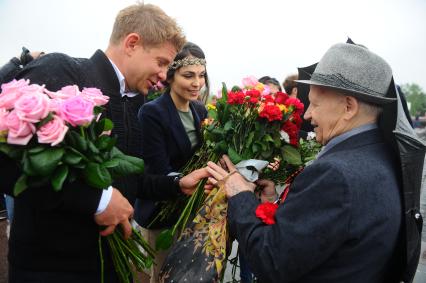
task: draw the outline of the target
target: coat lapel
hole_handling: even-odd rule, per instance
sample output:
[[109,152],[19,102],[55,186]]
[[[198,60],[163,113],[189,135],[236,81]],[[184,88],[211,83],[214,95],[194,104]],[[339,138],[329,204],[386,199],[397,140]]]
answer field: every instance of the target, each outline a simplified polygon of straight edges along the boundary
[[168,115],[167,119],[169,119],[170,130],[175,141],[178,146],[180,151],[185,155],[191,151],[191,145],[188,137],[177,110],[168,91],[159,98],[167,111]]

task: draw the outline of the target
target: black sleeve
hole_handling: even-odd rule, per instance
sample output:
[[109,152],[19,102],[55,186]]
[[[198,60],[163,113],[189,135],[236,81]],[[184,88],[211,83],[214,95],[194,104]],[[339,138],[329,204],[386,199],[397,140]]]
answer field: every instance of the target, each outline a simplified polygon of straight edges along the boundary
[[6,83],[13,80],[18,73],[21,69],[20,62],[18,58],[14,57],[15,58],[10,59],[10,61],[0,68],[0,84]]
[[160,175],[146,174],[142,174],[139,181],[141,185],[138,189],[137,197],[142,199],[161,200],[166,200],[173,199],[177,197],[181,194],[181,190],[178,181],[175,177]]

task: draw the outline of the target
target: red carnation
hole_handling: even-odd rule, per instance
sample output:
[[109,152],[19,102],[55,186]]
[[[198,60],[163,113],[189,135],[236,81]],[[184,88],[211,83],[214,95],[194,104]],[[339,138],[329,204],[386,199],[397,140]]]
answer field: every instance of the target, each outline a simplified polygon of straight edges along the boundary
[[285,102],[285,105],[289,106],[292,105],[294,106],[294,112],[299,115],[302,115],[304,110],[304,106],[302,102],[298,99],[293,97],[289,97]]
[[260,92],[258,90],[254,89],[246,91],[246,96],[250,97],[249,98],[249,102],[253,104],[255,104],[259,101],[260,97]]
[[280,121],[282,118],[282,113],[279,107],[273,104],[266,104],[263,108],[259,114],[259,118],[260,117],[268,119],[269,122],[276,121],[274,120]]
[[280,104],[285,104],[285,101],[290,97],[285,93],[281,92],[277,92],[275,95],[275,103]]
[[239,91],[240,92],[229,92],[228,95],[228,99],[227,103],[230,104],[243,104],[246,96],[243,92]]
[[265,224],[270,225],[275,224],[275,214],[279,204],[267,202],[261,204],[257,206],[256,211],[255,210],[256,217],[260,218]]
[[262,97],[262,101],[265,103],[274,103],[274,97],[272,95],[268,94],[269,95],[263,95]]
[[290,140],[290,144],[293,145],[297,146],[298,142],[298,128],[294,123],[290,121],[286,121],[282,127],[282,130],[286,132],[289,136]]

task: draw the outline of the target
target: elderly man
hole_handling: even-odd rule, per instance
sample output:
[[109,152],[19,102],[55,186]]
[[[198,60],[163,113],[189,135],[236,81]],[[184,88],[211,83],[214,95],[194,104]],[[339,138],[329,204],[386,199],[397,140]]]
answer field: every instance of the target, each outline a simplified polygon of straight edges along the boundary
[[[228,215],[231,233],[235,236],[252,269],[261,282],[341,282],[350,283],[397,282],[400,275],[397,267],[399,237],[402,225],[401,188],[396,154],[385,143],[377,124],[383,105],[394,102],[393,98],[386,97],[389,88],[393,87],[391,68],[383,59],[365,48],[351,44],[338,44],[331,47],[322,58],[310,80],[297,82],[310,85],[309,104],[305,116],[315,128],[316,138],[324,147],[317,159],[295,178],[285,202],[281,203],[275,213],[275,224],[267,225],[254,215],[258,202],[253,194],[254,184],[248,182],[239,174],[230,174],[215,164],[209,162],[209,171],[213,175],[212,184],[222,179],[229,201]],[[265,193],[273,190],[273,184],[263,181]],[[225,157],[228,169],[235,170],[231,162]]]

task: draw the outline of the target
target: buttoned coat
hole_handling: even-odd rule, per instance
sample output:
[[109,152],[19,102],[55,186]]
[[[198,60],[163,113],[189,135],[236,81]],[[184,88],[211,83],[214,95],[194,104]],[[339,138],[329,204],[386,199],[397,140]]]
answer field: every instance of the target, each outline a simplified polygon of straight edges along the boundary
[[286,201],[280,205],[276,213],[276,225],[266,225],[254,215],[258,203],[253,194],[249,192],[240,193],[229,199],[228,215],[231,233],[236,237],[243,252],[256,276],[263,282],[333,283],[337,282],[360,283],[397,282],[399,274],[398,267],[398,257],[402,216],[400,189],[400,180],[393,152],[386,147],[379,130],[375,129],[355,135],[336,145],[303,171],[292,184]]

